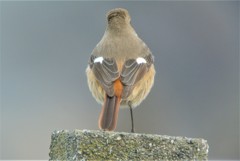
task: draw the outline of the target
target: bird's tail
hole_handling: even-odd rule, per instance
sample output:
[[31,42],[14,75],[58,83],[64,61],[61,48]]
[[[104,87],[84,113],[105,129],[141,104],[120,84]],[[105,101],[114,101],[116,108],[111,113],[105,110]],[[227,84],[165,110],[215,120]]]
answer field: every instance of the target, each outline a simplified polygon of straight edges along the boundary
[[107,95],[106,94],[103,106],[100,114],[99,121],[99,128],[105,130],[109,131],[113,131],[116,127],[118,118],[118,114],[120,105],[121,98],[117,96],[110,97]]

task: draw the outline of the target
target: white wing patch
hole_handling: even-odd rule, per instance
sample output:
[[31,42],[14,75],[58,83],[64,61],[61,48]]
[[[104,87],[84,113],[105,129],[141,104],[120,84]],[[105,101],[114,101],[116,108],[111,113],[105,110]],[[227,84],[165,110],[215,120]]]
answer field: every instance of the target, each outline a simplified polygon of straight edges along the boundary
[[144,58],[140,57],[139,56],[136,60],[137,63],[139,64],[146,63],[146,60]]
[[102,65],[102,61],[105,59],[102,57],[98,57],[94,59],[94,63],[96,63],[100,62]]

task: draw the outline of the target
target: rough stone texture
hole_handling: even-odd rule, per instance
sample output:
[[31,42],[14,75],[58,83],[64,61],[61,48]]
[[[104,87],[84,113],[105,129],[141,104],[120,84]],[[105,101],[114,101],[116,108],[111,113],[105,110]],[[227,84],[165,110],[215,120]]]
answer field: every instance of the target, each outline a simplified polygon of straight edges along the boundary
[[207,160],[208,150],[209,147],[206,140],[199,138],[200,139],[195,139],[183,137],[178,137],[155,135],[134,133],[114,132],[95,131],[89,130],[77,130],[71,131],[64,130],[60,131],[54,131],[51,138],[50,152],[49,155],[51,160]]

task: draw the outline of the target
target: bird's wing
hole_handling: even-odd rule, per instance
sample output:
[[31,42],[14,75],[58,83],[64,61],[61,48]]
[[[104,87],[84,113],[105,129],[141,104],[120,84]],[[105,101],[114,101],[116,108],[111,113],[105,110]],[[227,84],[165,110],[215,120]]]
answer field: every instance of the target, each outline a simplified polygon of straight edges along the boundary
[[153,63],[153,58],[152,54],[150,54],[144,57],[140,57],[136,59],[130,59],[125,61],[120,77],[122,84],[123,82],[124,87],[122,95],[122,98],[125,98],[129,96],[133,89],[135,84],[140,80],[142,79],[146,72],[148,72],[149,69]]
[[100,83],[104,89],[108,96],[113,96],[114,94],[113,82],[118,78],[119,78],[119,74],[117,65],[115,59],[111,58],[95,57],[97,56],[92,55],[90,58],[89,64],[96,78]]

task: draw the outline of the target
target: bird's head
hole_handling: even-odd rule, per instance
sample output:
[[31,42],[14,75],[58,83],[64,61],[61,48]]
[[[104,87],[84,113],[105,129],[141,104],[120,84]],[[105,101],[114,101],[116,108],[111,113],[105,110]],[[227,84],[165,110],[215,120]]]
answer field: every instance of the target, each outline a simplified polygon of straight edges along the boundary
[[129,14],[127,10],[122,8],[116,8],[111,10],[107,13],[107,17],[108,23],[109,23],[115,20],[121,21],[130,22],[130,18]]
[[119,29],[124,27],[130,24],[130,20],[131,20],[130,16],[127,10],[122,8],[117,8],[110,10],[107,14],[107,22],[109,27],[112,28],[117,28]]

